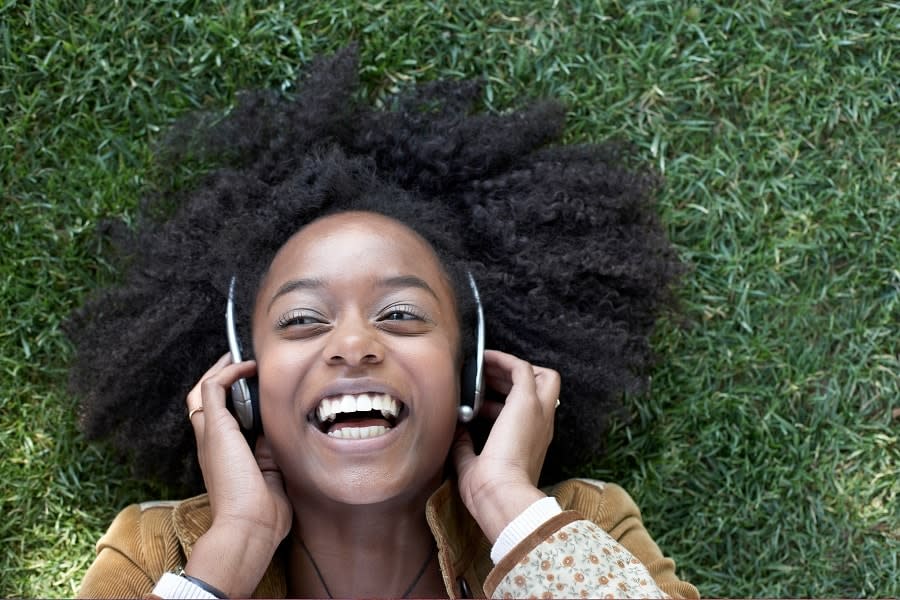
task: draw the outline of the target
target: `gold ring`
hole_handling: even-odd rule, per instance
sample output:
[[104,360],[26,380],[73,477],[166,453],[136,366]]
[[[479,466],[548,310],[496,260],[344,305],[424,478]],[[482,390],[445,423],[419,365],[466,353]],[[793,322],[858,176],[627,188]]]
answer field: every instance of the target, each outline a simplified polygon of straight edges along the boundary
[[194,414],[198,412],[202,412],[204,407],[200,406],[198,407],[193,409],[189,412],[188,417],[189,421],[190,421]]
[[555,408],[558,408],[560,405],[560,401],[558,397],[555,404]]

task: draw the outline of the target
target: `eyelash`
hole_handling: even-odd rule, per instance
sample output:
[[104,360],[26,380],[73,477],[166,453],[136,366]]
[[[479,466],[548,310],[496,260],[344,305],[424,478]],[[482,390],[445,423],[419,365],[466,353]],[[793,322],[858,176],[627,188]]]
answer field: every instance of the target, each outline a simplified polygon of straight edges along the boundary
[[[321,324],[321,320],[315,315],[301,310],[294,310],[280,317],[276,324],[276,328],[280,330],[296,325],[299,326],[306,326],[318,324]],[[305,323],[299,322],[304,319],[311,319],[313,320],[310,322]]]
[[[414,321],[423,321],[427,320],[424,314],[414,306],[404,304],[392,306],[385,310],[378,319],[379,322]],[[293,310],[280,317],[276,323],[276,329],[283,330],[293,326],[309,326],[322,324],[321,318],[314,314],[301,310]],[[407,315],[413,318],[390,319],[389,317],[396,314]],[[308,322],[301,322],[306,319]]]
[[[426,320],[425,315],[414,306],[403,304],[405,305],[398,305],[392,306],[385,310],[382,315],[378,320],[381,321],[397,321],[420,320],[418,321]],[[413,319],[389,319],[388,316],[399,313],[400,314],[409,315],[413,317]]]

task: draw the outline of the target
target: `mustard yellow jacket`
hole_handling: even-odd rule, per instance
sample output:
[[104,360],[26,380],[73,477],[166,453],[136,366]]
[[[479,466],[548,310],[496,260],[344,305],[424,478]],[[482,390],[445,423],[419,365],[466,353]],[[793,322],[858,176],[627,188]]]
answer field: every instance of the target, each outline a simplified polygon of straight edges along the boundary
[[[452,481],[448,481],[427,500],[426,516],[438,548],[438,558],[448,596],[454,598],[470,594],[475,597],[595,597],[609,594],[626,597],[651,596],[660,591],[675,598],[699,598],[696,587],[676,577],[674,561],[664,556],[644,528],[638,508],[629,495],[618,485],[586,480],[569,480],[546,490],[556,498],[565,512],[549,521],[513,549],[495,567],[490,558],[491,545],[464,506]],[[79,597],[147,597],[162,574],[184,566],[196,541],[211,527],[211,514],[206,494],[182,501],[142,503],[129,506],[120,513],[97,545],[97,556],[82,582]],[[284,598],[288,592],[283,564],[277,554],[254,592],[254,597]],[[647,581],[647,573],[655,583]]]

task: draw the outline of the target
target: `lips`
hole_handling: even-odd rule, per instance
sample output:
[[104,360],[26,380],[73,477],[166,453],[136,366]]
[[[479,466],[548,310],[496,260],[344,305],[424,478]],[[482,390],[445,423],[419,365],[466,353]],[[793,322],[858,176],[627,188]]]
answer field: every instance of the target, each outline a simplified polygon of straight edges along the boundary
[[337,394],[325,397],[312,412],[311,419],[319,430],[333,438],[346,439],[365,439],[382,435],[389,431],[397,424],[403,410],[404,405],[391,394],[378,392],[362,392]]

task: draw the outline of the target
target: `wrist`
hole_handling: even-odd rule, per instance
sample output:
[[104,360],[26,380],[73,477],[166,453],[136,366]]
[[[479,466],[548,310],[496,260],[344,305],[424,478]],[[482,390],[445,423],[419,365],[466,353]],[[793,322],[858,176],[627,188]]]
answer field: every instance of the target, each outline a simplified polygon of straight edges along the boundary
[[218,526],[213,525],[194,545],[189,559],[184,568],[184,574],[199,579],[218,590],[228,597],[250,597],[270,564],[280,540],[273,540],[270,536],[233,527]]
[[562,512],[561,508],[555,497],[546,496],[533,503],[521,513],[501,531],[491,550],[491,558],[495,565],[507,554],[521,542],[541,527],[548,521]]
[[151,597],[166,599],[180,599],[215,600],[216,598],[223,597],[221,591],[219,594],[213,593],[191,581],[186,578],[182,569],[179,573],[165,572],[157,582],[151,593]]
[[481,494],[477,499],[473,498],[472,505],[469,509],[476,521],[491,544],[495,543],[501,532],[519,515],[537,501],[547,496],[533,485],[506,486],[496,485],[488,492]]

